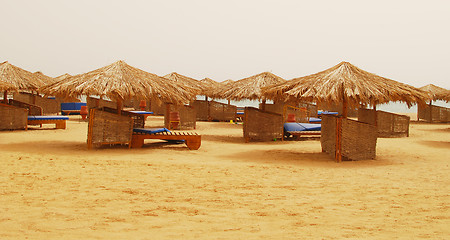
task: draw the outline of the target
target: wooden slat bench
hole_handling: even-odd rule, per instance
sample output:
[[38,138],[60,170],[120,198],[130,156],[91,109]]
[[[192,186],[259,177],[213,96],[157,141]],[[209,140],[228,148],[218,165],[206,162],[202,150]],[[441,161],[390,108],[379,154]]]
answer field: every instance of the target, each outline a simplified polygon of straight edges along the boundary
[[138,128],[140,129],[134,129],[132,136],[131,145],[132,148],[142,148],[145,139],[150,139],[171,140],[180,141],[180,140],[184,141],[187,146],[190,150],[198,150],[201,145],[201,136],[196,133],[188,132],[171,132],[163,131],[154,133],[149,129]]
[[28,125],[35,125],[50,124],[54,124],[56,125],[56,129],[65,129],[66,127],[66,120],[69,120],[69,118],[65,116],[28,116]]

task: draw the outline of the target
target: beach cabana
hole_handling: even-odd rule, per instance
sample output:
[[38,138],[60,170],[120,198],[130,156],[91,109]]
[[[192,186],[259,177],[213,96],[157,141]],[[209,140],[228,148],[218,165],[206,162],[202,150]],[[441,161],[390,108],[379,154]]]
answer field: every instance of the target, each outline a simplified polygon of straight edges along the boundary
[[399,101],[404,102],[409,106],[415,103],[423,103],[426,96],[424,92],[411,86],[365,71],[347,62],[342,62],[337,65],[324,71],[303,77],[293,79],[285,83],[283,83],[264,89],[264,94],[267,98],[275,100],[282,100],[297,99],[303,101],[322,103],[343,104],[342,116],[322,115],[322,131],[321,140],[322,150],[334,156],[339,163],[343,159],[355,160],[366,159],[374,159],[376,155],[377,127],[374,125],[353,120],[347,118],[348,107],[356,107],[362,105],[376,106],[377,104],[386,103],[392,101]]
[[422,87],[418,88],[428,93],[428,97],[429,105],[418,106],[418,115],[417,113],[418,120],[422,119],[428,122],[450,122],[450,108],[432,105],[432,102],[438,100],[449,101],[450,90],[445,89],[432,84],[427,85]]
[[[131,117],[121,115],[123,101],[135,97],[143,99],[151,99],[153,95],[162,102],[178,105],[182,105],[188,103],[194,99],[197,92],[196,90],[147,72],[129,65],[122,61],[118,61],[110,65],[82,74],[76,75],[43,87],[41,91],[48,94],[76,97],[81,95],[106,97],[116,102],[116,107],[115,109],[117,116],[112,120],[110,112],[104,112],[97,109],[91,109],[90,113],[88,135],[88,147],[106,144],[131,144],[133,122]],[[119,125],[128,127],[118,128]],[[114,134],[109,133],[114,130]]]

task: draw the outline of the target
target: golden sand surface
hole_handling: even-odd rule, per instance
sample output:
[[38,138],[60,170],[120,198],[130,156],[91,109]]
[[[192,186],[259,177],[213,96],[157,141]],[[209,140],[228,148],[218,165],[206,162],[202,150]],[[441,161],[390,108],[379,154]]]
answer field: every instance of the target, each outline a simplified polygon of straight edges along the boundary
[[[196,132],[202,135],[202,145],[199,150],[188,150],[184,144],[168,144],[155,140],[146,140],[145,148],[110,147],[88,150],[86,146],[87,123],[79,121],[79,116],[71,116],[66,130],[46,129],[0,132],[0,239],[305,239],[447,239],[450,235],[450,170],[450,124],[411,123],[409,138],[378,138],[376,160],[336,162],[328,155],[321,152],[320,140],[244,143],[241,125],[215,122],[198,122]],[[162,126],[162,117],[148,117],[147,126]]]

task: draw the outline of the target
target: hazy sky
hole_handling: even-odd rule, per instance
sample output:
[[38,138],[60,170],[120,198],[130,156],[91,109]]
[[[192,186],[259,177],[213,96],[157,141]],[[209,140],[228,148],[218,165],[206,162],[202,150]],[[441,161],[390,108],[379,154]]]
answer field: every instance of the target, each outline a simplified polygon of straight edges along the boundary
[[425,1],[381,0],[371,1],[357,0],[309,1],[223,0],[136,1],[90,0],[84,1],[46,0],[12,1],[0,0],[0,61],[6,61],[33,72],[38,71],[53,77],[66,73],[73,75],[90,71],[120,60],[125,60],[128,64],[159,75],[164,75],[173,71],[198,79],[208,77],[218,81],[229,79],[237,80],[268,70],[288,80],[322,71],[343,61],[347,61],[367,71],[418,87],[431,83],[450,89],[450,0],[429,0]]

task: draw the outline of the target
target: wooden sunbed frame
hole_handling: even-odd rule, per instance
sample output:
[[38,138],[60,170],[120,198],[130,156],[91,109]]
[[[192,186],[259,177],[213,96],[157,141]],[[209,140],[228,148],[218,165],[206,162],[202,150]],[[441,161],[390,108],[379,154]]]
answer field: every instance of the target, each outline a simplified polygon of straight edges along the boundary
[[284,131],[283,138],[283,140],[287,138],[286,133],[288,133],[296,138],[298,138],[302,136],[319,136],[321,135],[321,131]]
[[42,124],[55,124],[55,128],[58,129],[66,129],[66,120],[64,119],[40,119],[32,120],[28,119],[28,125],[41,125],[42,127]]
[[61,110],[61,113],[63,113],[63,115],[69,115],[73,113],[75,113],[80,114],[81,110]]
[[186,132],[163,132],[150,134],[144,133],[138,133],[134,132],[132,136],[131,144],[131,148],[140,148],[143,146],[145,138],[146,139],[150,139],[173,140],[184,140],[187,147],[191,150],[198,150],[201,145],[201,136],[196,133]]

